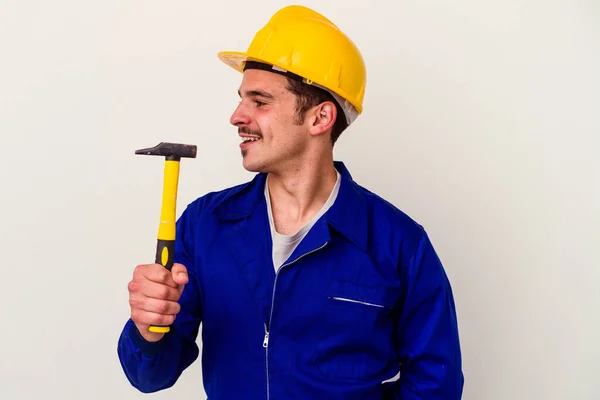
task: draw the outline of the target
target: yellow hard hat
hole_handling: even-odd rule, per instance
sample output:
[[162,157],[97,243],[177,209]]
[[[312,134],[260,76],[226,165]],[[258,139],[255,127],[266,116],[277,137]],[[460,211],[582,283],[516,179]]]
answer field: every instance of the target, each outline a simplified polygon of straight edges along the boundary
[[243,72],[247,62],[258,62],[270,65],[275,72],[291,73],[303,78],[306,83],[318,86],[331,92],[344,110],[349,124],[363,111],[363,101],[366,84],[366,69],[361,53],[353,42],[335,25],[322,15],[307,7],[294,5],[280,9],[271,18],[255,35],[246,52],[230,51],[218,53],[219,59],[238,71]]

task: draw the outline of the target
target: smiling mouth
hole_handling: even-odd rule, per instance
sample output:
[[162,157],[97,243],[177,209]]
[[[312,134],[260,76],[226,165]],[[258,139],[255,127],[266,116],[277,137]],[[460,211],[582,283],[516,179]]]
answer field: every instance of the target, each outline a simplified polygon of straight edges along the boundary
[[257,141],[261,139],[257,137],[241,137],[242,144],[243,143],[247,143]]

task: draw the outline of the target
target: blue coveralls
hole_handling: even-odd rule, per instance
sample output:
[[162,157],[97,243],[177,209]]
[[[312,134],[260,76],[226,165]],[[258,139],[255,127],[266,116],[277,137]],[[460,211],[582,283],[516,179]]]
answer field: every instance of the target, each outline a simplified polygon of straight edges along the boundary
[[[187,207],[178,221],[175,261],[188,267],[189,280],[180,299],[181,309],[170,332],[159,342],[149,343],[140,336],[131,320],[127,321],[118,343],[118,354],[123,370],[133,386],[143,392],[153,392],[172,387],[183,372],[200,355],[196,340],[200,330],[203,345],[202,364],[203,382],[209,400],[373,400],[390,399],[413,400],[457,400],[461,398],[463,381],[457,319],[451,287],[441,263],[424,229],[400,210],[355,182],[342,162],[336,162],[335,166],[342,176],[338,197],[332,207],[317,222],[276,275],[272,260],[271,237],[264,194],[265,174],[258,174],[249,182],[200,197]],[[400,379],[390,383],[382,383],[401,371]]]

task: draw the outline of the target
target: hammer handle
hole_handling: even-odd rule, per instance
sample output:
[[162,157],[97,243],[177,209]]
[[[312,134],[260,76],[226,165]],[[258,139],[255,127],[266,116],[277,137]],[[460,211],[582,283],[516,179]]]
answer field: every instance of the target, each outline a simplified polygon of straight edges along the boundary
[[[180,164],[179,160],[166,160],[164,168],[164,179],[162,205],[155,258],[155,263],[159,264],[171,271],[174,261],[174,250],[176,231],[176,206]],[[150,326],[148,331],[160,333],[165,333],[170,331],[170,326]]]

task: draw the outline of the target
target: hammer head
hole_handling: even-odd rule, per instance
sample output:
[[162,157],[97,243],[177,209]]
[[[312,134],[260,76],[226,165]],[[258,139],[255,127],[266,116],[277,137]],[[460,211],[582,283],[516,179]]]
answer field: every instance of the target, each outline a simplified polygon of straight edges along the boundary
[[195,158],[197,151],[197,146],[184,144],[162,142],[154,147],[150,148],[136,150],[134,154],[143,155],[149,155],[164,156],[168,160],[174,160],[178,161],[182,158]]

